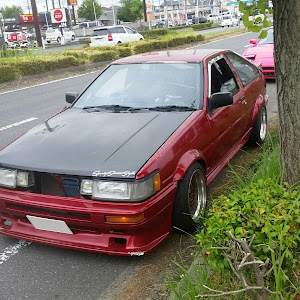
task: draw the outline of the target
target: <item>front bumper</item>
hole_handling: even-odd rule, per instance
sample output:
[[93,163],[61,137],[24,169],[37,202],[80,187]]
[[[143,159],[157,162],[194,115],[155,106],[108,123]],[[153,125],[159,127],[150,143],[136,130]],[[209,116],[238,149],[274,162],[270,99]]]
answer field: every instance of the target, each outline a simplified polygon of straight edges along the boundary
[[[9,236],[50,245],[82,250],[119,255],[142,255],[148,253],[158,245],[171,233],[172,211],[177,185],[174,182],[146,201],[141,203],[115,203],[37,194],[4,189],[0,188],[0,233]],[[27,215],[31,216],[64,221],[74,234],[68,234],[36,229],[28,220]],[[110,223],[106,221],[106,216],[134,216],[144,213],[144,219],[136,223]]]

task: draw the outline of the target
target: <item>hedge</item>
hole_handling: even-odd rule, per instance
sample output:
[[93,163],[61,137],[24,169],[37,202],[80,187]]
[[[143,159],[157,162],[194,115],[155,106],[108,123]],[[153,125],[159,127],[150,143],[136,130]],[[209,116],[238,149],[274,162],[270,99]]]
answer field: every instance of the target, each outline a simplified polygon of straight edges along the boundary
[[14,69],[10,66],[6,65],[0,65],[0,83],[7,82],[7,81],[11,81],[17,78],[17,74]]
[[118,52],[114,50],[109,50],[111,51],[104,51],[100,52],[94,51],[89,54],[89,57],[88,57],[91,62],[95,62],[108,61],[116,59],[118,56]]
[[146,31],[139,31],[140,34],[145,38],[156,38],[160,36],[163,36],[168,34],[168,29],[164,28],[159,28],[161,29],[154,29]]
[[196,31],[199,30],[203,30],[211,27],[213,23],[211,22],[206,22],[208,23],[203,23],[195,24],[191,25],[192,29]]

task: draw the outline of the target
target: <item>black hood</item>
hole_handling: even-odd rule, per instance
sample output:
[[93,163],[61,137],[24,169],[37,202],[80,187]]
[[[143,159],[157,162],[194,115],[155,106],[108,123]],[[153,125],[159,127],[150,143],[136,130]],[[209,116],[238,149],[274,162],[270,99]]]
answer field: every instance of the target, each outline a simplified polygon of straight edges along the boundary
[[134,178],[136,174],[147,161],[192,112],[167,112],[143,111],[128,113],[114,113],[110,111],[92,112],[76,109],[68,109],[31,130],[0,152],[0,166],[28,170],[61,174],[89,176],[102,176]]

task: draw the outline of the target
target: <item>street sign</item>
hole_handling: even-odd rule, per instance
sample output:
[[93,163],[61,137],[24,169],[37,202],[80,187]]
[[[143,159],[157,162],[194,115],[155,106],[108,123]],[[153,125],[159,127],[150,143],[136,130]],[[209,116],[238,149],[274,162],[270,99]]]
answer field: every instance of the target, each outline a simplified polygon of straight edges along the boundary
[[53,23],[60,23],[67,22],[66,13],[66,12],[65,8],[60,8],[62,9],[54,9],[50,11],[51,17],[52,24]]

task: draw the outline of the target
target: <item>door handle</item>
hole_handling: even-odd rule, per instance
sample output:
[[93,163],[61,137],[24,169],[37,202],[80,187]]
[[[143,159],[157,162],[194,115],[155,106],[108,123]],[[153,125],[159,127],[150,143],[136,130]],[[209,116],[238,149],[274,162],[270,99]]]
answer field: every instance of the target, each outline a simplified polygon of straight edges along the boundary
[[242,96],[240,100],[241,102],[245,101],[246,97],[244,96]]

